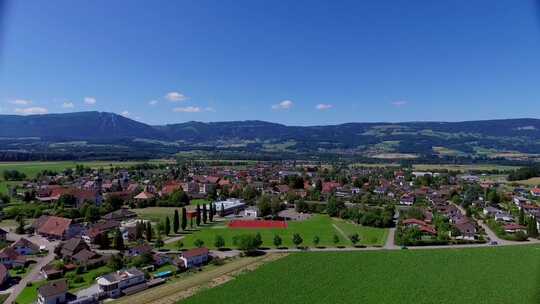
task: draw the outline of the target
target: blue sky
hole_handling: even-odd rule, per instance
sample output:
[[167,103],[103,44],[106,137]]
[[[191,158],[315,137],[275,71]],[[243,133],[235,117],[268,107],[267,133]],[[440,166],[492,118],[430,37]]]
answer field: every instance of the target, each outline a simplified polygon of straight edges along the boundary
[[5,6],[0,54],[0,114],[50,113],[93,110],[117,112],[146,123],[157,124],[191,121],[220,121],[258,119],[295,125],[328,124],[359,121],[465,120],[540,116],[540,24],[536,1],[521,0],[477,1],[460,0],[450,1],[206,1],[93,1],[11,1]]

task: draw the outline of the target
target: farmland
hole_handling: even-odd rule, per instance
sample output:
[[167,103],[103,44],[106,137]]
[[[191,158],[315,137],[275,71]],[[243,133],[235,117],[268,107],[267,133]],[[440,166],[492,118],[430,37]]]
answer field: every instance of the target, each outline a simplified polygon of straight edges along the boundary
[[[360,237],[360,244],[367,245],[374,245],[383,246],[386,239],[387,229],[364,227],[346,222],[333,219],[325,215],[316,215],[309,219],[304,221],[292,221],[288,222],[288,228],[284,229],[229,229],[224,222],[214,224],[205,226],[200,230],[187,235],[183,240],[185,247],[194,247],[194,241],[198,239],[204,241],[205,246],[212,248],[216,235],[221,235],[225,240],[225,247],[233,247],[233,239],[236,235],[261,233],[264,247],[274,247],[273,242],[274,235],[279,235],[282,239],[284,247],[293,247],[292,239],[293,233],[299,233],[304,240],[303,246],[313,246],[313,240],[316,235],[320,238],[320,242],[319,246],[333,247],[338,246],[353,246],[346,236],[357,232]],[[334,235],[339,236],[339,243],[334,243]],[[339,225],[339,231],[334,225]],[[166,244],[172,247],[176,244]]]
[[204,291],[182,302],[187,304],[196,303],[210,304],[217,303],[373,303],[539,303],[540,297],[537,284],[540,275],[539,246],[511,246],[505,247],[434,250],[414,250],[363,252],[319,253],[298,253],[264,266],[253,272],[245,274],[222,286]]
[[[127,167],[142,163],[142,161],[88,161],[80,162],[68,161],[46,162],[39,162],[0,162],[0,193],[6,193],[8,184],[14,185],[18,182],[8,182],[3,180],[3,171],[8,170],[16,170],[23,173],[28,177],[33,178],[41,171],[46,170],[60,172],[66,169],[70,168],[74,169],[76,165],[84,165],[84,166],[96,169],[102,168],[106,169],[112,167]],[[158,163],[167,163],[167,160],[151,160],[146,163],[160,164]]]

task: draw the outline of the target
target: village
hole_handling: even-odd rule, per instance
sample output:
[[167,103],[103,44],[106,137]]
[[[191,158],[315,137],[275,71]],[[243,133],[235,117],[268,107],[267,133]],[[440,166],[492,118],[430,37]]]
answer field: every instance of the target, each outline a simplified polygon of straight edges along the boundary
[[540,187],[503,184],[485,178],[490,172],[456,172],[445,170],[418,171],[406,166],[360,166],[292,161],[277,162],[221,163],[185,162],[92,168],[81,165],[61,171],[45,170],[30,178],[11,170],[10,175],[22,177],[8,188],[8,194],[0,197],[4,225],[0,230],[1,249],[0,254],[0,294],[9,294],[7,303],[98,303],[103,300],[126,297],[183,278],[181,274],[204,272],[207,266],[218,267],[232,259],[273,252],[324,251],[400,250],[426,248],[486,247],[538,242],[540,223]]

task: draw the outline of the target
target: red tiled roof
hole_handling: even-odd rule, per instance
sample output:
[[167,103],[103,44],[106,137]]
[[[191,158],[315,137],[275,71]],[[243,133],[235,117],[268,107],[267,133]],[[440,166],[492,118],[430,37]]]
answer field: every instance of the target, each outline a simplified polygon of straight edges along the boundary
[[63,236],[68,229],[73,220],[65,218],[53,216],[48,216],[42,225],[38,229],[38,234],[45,234],[57,236]]
[[185,258],[190,258],[203,255],[207,255],[209,252],[208,248],[202,247],[201,248],[197,248],[186,251],[182,253],[182,256]]

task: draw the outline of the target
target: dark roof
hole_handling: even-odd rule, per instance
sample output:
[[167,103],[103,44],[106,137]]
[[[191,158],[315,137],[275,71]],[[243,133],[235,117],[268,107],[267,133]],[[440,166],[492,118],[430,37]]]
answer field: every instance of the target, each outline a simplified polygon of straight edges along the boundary
[[125,208],[121,208],[121,209],[115,211],[107,214],[103,216],[104,219],[109,220],[121,219],[128,218],[136,217],[137,215],[136,213]]
[[0,229],[0,235],[4,235],[8,233],[8,232],[1,228]]
[[85,249],[82,250],[77,253],[78,254],[73,255],[73,259],[79,262],[86,262],[98,256],[98,254],[92,251]]
[[75,251],[79,248],[80,249],[88,248],[87,244],[81,239],[81,238],[77,237],[76,238],[72,238],[63,243],[61,251],[62,255],[68,255],[78,253]]
[[12,247],[27,247],[34,251],[39,251],[39,246],[33,243],[27,239],[25,238],[20,238],[19,240],[12,245]]
[[38,293],[45,297],[49,297],[55,295],[61,294],[67,292],[67,283],[65,279],[55,281],[42,286],[38,289]]

